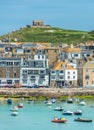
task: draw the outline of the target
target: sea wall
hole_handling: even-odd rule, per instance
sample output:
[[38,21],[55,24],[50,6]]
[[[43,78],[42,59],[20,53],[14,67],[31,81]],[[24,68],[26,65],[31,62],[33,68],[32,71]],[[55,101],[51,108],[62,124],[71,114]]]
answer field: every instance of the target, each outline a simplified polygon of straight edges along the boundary
[[50,97],[54,97],[69,96],[77,96],[88,95],[92,95],[93,97],[94,93],[94,89],[92,88],[61,88],[63,89],[55,88],[36,88],[38,89],[34,88],[36,89],[32,88],[0,88],[0,96],[15,96],[13,97],[17,96],[24,97],[35,96],[39,97],[38,96]]

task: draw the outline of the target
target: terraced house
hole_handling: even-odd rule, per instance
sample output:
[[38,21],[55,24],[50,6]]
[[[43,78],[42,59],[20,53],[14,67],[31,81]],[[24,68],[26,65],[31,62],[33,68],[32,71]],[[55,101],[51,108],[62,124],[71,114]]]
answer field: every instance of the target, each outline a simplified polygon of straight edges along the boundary
[[27,86],[29,87],[34,85],[35,84],[39,86],[45,87],[49,86],[49,72],[48,59],[46,59],[46,57],[43,53],[39,51],[40,52],[38,52],[34,55],[34,59],[22,59],[21,64],[21,69],[20,78],[20,82],[22,85],[23,86]]
[[58,62],[53,68],[52,70],[51,68],[50,77],[50,86],[57,87],[55,86],[60,87],[73,87],[77,86],[77,69],[72,67],[72,66],[65,62],[59,61]]
[[94,60],[90,60],[92,61],[87,61],[86,63],[80,62],[80,64],[78,68],[78,84],[79,86],[88,87],[94,87]]
[[0,58],[0,86],[9,86],[7,85],[11,86],[9,85],[14,85],[18,83],[20,83],[20,69],[21,59],[19,58]]

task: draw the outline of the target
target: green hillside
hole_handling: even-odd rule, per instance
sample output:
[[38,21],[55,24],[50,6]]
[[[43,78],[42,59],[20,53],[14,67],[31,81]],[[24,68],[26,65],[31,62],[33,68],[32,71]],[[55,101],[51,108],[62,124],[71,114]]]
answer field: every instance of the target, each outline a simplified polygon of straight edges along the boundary
[[14,31],[9,34],[8,34],[1,36],[0,35],[0,40],[4,40],[3,41],[9,38],[12,41],[16,41],[16,40],[20,42],[46,42],[58,44],[61,43],[72,43],[74,44],[82,42],[90,41],[92,40],[93,42],[94,38],[94,33],[87,32],[83,31],[69,30],[58,28],[53,27],[47,28],[43,28],[35,27],[37,28],[31,27],[25,27],[27,28],[22,28],[19,30]]

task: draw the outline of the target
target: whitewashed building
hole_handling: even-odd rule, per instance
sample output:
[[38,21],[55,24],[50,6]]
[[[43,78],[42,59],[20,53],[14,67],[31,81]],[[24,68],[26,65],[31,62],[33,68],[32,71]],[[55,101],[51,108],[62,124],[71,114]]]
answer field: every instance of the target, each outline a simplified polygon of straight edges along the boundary
[[49,86],[49,72],[48,63],[48,59],[46,59],[45,55],[41,54],[35,54],[34,57],[34,59],[22,59],[21,64],[21,69],[20,78],[20,82],[22,85],[23,86],[33,86],[35,84],[39,86],[43,86],[41,87],[45,86],[43,87]]
[[57,87],[55,86],[60,87],[73,87],[77,85],[77,69],[72,67],[72,66],[67,64],[67,63],[61,61],[60,60],[52,70],[51,68],[50,75],[50,86]]

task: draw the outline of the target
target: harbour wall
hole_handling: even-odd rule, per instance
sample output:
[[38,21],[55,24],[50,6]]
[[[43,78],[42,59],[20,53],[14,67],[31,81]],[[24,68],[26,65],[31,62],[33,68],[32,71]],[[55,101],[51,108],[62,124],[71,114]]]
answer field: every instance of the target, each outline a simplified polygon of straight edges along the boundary
[[62,89],[58,88],[0,88],[0,96],[15,96],[13,97],[17,96],[24,97],[34,96],[39,97],[37,96],[52,97],[56,97],[58,98],[62,96],[77,96],[88,95],[92,95],[93,97],[94,93],[94,88],[60,88]]

